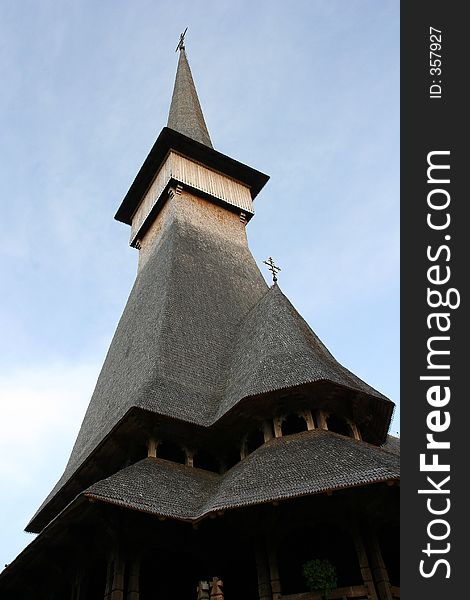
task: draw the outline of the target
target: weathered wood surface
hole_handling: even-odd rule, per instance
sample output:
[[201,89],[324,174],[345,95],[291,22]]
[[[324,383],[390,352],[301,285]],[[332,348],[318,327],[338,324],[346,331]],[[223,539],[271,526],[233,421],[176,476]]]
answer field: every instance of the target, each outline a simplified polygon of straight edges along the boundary
[[249,188],[239,182],[174,152],[170,152],[166,159],[139,205],[132,219],[131,234],[131,245],[134,243],[140,231],[170,180],[174,179],[184,185],[190,186],[241,210],[246,212],[253,213],[253,205]]

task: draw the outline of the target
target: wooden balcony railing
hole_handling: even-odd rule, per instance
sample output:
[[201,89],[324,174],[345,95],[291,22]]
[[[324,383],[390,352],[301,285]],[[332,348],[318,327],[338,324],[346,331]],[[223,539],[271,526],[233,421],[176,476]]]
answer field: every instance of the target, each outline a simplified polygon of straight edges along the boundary
[[[328,600],[347,600],[351,599],[362,600],[368,600],[368,592],[366,586],[351,586],[347,587],[336,588],[328,592]],[[308,592],[304,593],[287,595],[282,595],[282,600],[323,600],[323,595],[319,592]]]

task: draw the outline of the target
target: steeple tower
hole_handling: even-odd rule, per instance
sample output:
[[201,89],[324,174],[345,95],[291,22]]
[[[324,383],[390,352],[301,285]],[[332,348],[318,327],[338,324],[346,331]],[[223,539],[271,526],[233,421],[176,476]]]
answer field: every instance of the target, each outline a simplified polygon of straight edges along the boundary
[[136,177],[117,212],[115,218],[124,223],[131,225],[131,246],[139,247],[144,235],[167,200],[170,188],[181,186],[197,191],[198,195],[239,215],[245,223],[254,215],[253,200],[268,181],[268,176],[213,149],[186,55],[184,44],[181,39],[178,45],[179,59],[169,113],[168,126],[164,127]]

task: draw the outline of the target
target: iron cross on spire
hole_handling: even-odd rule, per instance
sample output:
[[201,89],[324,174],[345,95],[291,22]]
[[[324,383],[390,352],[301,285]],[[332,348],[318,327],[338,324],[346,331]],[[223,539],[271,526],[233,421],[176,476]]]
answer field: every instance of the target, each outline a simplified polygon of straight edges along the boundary
[[177,46],[175,52],[179,51],[177,50],[181,50],[185,49],[184,42],[184,38],[188,28],[187,26],[183,33],[180,34],[180,38]]
[[276,266],[271,256],[267,260],[263,261],[268,267],[272,274],[273,282],[274,283],[278,282],[277,281],[277,273],[281,270],[280,267]]

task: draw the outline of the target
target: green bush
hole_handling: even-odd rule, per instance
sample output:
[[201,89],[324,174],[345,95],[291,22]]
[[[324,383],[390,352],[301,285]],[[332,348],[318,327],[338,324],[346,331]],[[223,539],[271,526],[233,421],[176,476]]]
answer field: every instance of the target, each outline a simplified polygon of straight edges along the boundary
[[327,597],[329,591],[337,587],[337,575],[336,568],[326,559],[313,559],[303,564],[303,574],[310,591],[318,591],[322,592],[323,596]]

